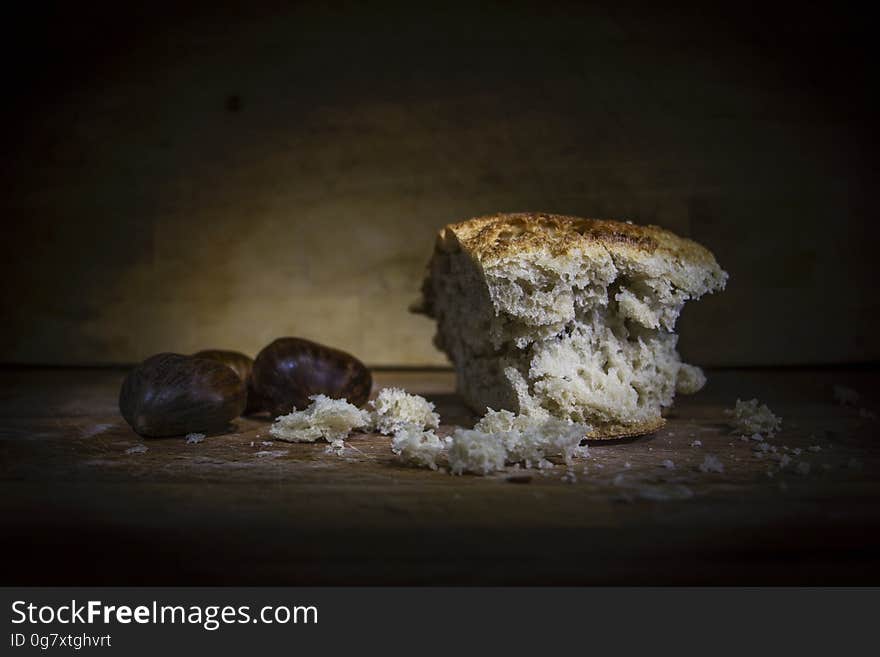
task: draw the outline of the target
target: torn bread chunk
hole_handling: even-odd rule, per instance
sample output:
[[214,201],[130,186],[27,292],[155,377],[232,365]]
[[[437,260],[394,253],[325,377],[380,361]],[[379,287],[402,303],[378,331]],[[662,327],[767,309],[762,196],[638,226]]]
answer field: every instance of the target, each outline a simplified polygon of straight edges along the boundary
[[434,410],[434,404],[428,401],[423,397],[411,394],[399,388],[384,388],[378,394],[377,398],[370,403],[374,409],[372,416],[373,427],[377,432],[387,435],[395,434],[405,427],[414,427],[420,429],[435,429],[439,427],[440,417]]
[[682,363],[676,350],[675,323],[686,301],[724,288],[727,278],[710,252],[698,244],[656,227],[544,214],[500,214],[448,225],[440,232],[423,287],[423,298],[418,310],[437,319],[436,345],[446,352],[456,369],[458,391],[478,414],[491,407],[537,418],[550,417],[595,425],[591,439],[651,432],[662,426],[661,409],[672,404],[675,393],[696,392],[706,380],[700,369]]
[[360,409],[343,399],[332,399],[324,395],[320,394],[308,398],[313,402],[303,411],[295,410],[289,414],[278,417],[268,432],[276,439],[289,442],[313,442],[324,440],[334,446],[341,447],[345,438],[354,430],[367,427],[370,421],[370,416],[368,412]]
[[484,475],[503,469],[506,465],[507,450],[500,435],[459,428],[452,434],[452,442],[448,451],[449,466],[452,474],[461,474],[465,472]]
[[514,414],[506,410],[496,411],[489,409],[485,416],[470,430],[458,429],[453,434],[448,456],[450,468],[453,474],[468,472],[484,475],[501,469],[510,464],[520,464],[527,468],[552,466],[548,457],[561,457],[566,464],[570,464],[581,442],[590,432],[590,426],[550,417],[538,418]]
[[496,411],[488,409],[487,414],[475,425],[474,430],[501,435],[507,451],[507,462],[512,463],[521,463],[527,468],[532,467],[550,456],[561,456],[566,464],[570,463],[574,452],[581,442],[590,432],[590,426],[550,417],[537,418],[523,415],[516,415],[506,410]]
[[398,455],[403,462],[418,467],[427,467],[433,470],[438,470],[438,459],[448,445],[436,435],[433,430],[424,431],[413,425],[406,425],[399,429],[393,436],[391,446],[393,452]]
[[[737,399],[734,409],[725,410],[725,414],[729,417],[731,426],[738,432],[745,435],[765,434],[771,437],[782,428],[782,418],[777,416],[765,405],[760,404],[756,398],[746,401]],[[763,436],[759,435],[757,439],[761,440]]]

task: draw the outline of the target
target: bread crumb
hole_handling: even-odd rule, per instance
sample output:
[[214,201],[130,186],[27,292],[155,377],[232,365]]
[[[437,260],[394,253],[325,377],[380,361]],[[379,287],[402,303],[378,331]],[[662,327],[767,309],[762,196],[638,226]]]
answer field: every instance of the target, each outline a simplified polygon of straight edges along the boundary
[[777,416],[765,405],[760,405],[757,399],[745,401],[737,399],[735,407],[724,412],[731,418],[731,425],[738,431],[744,434],[753,435],[765,433],[771,437],[781,429],[782,418]]
[[186,435],[186,444],[196,444],[201,443],[205,439],[206,435],[203,433],[191,433]]
[[144,453],[148,451],[148,448],[142,444],[138,444],[125,450],[125,453],[130,455],[135,454],[140,454]]
[[817,445],[807,447],[808,451],[816,453],[820,452],[822,450],[821,446]]
[[562,475],[561,480],[564,483],[573,484],[577,482],[577,478],[575,474],[572,470],[568,470]]
[[690,443],[691,448],[692,447],[698,448],[703,446],[701,440],[695,440]]
[[504,468],[506,464],[507,451],[499,434],[489,434],[476,430],[457,429],[453,434],[448,456],[451,473],[458,475],[467,472],[484,475]]
[[295,410],[289,414],[278,417],[268,432],[278,440],[289,442],[312,442],[323,440],[338,446],[353,430],[366,427],[370,421],[369,413],[356,407],[343,399],[332,399],[322,394],[309,397],[313,401],[308,408],[303,411]]
[[500,435],[508,452],[507,459],[510,463],[521,463],[528,467],[545,459],[549,456],[562,456],[565,463],[569,465],[574,455],[582,456],[589,453],[588,448],[580,448],[580,443],[591,429],[588,425],[552,418],[536,418],[523,415],[516,415],[506,410],[498,411],[488,409],[486,415],[475,425],[474,430],[489,434]]
[[675,469],[675,465],[673,461],[669,459],[666,459],[661,463],[662,467],[663,467],[667,469]]
[[628,461],[624,463],[624,467],[625,469],[629,469],[632,467],[630,461],[629,463]]
[[427,467],[433,470],[438,470],[437,458],[446,450],[447,444],[438,437],[433,430],[424,431],[413,425],[405,425],[397,430],[392,439],[391,448],[394,453],[398,455],[403,462],[417,467]]
[[329,445],[325,446],[324,453],[332,455],[339,457],[343,456],[345,451],[346,446],[343,439],[339,439],[331,441]]
[[383,388],[375,399],[369,403],[375,409],[372,414],[372,426],[376,431],[385,435],[393,435],[406,426],[421,429],[435,429],[439,428],[440,416],[434,411],[435,405],[423,397],[408,393],[401,388]]
[[708,454],[698,468],[702,472],[707,473],[711,472],[722,473],[724,472],[724,464],[715,456],[711,454]]
[[802,449],[800,448],[795,448],[791,450],[794,455],[797,456],[801,455],[802,451]]
[[273,445],[273,441],[261,441],[261,445],[264,446],[271,446]]
[[566,464],[570,465],[580,442],[590,430],[590,426],[552,418],[536,418],[523,415],[516,415],[506,410],[498,411],[488,409],[486,414],[472,430],[458,429],[453,433],[448,453],[450,468],[453,474],[468,472],[476,474],[485,474],[502,469],[508,464],[521,463],[527,468],[535,467],[542,469],[553,467],[547,456],[561,456]]

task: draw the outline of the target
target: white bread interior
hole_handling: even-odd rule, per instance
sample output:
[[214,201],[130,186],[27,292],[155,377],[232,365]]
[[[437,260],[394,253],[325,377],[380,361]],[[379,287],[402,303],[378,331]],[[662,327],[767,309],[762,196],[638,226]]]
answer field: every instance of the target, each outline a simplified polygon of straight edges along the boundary
[[295,408],[291,413],[277,417],[269,430],[270,435],[276,439],[289,442],[314,442],[323,440],[336,446],[341,446],[346,437],[355,429],[361,429],[367,427],[371,421],[369,413],[349,403],[344,399],[332,399],[322,394],[309,397],[311,404],[304,410],[298,412]]
[[617,436],[640,424],[655,429],[662,424],[661,409],[672,404],[675,392],[694,393],[706,380],[699,368],[682,363],[676,349],[675,324],[685,302],[724,288],[728,276],[704,247],[656,227],[542,214],[507,214],[478,218],[445,227],[440,233],[423,287],[422,311],[437,319],[436,345],[448,355],[456,369],[458,391],[477,414],[493,408],[536,417],[552,417],[596,425],[614,427]]
[[404,389],[390,387],[381,389],[375,400],[370,402],[374,410],[372,414],[372,425],[375,431],[387,435],[392,435],[406,427],[411,427],[419,429],[438,429],[441,417],[434,411],[435,405],[421,396],[407,393]]

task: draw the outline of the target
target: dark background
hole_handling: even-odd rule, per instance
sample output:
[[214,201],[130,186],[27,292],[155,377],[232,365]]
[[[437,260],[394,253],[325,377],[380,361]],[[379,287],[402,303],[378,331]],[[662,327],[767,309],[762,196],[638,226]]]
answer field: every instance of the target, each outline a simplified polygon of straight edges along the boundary
[[2,187],[4,242],[0,363],[128,364],[157,351],[228,347],[253,353],[277,334],[299,334],[349,349],[372,365],[431,365],[445,362],[430,344],[431,322],[407,313],[438,227],[450,221],[493,211],[538,210],[656,223],[706,244],[731,275],[729,289],[685,311],[681,348],[686,359],[706,365],[765,365],[877,361],[880,318],[874,285],[877,230],[874,218],[874,115],[868,79],[874,40],[867,17],[853,6],[796,4],[655,7],[646,3],[461,3],[457,4],[271,3],[34,4],[5,16]]

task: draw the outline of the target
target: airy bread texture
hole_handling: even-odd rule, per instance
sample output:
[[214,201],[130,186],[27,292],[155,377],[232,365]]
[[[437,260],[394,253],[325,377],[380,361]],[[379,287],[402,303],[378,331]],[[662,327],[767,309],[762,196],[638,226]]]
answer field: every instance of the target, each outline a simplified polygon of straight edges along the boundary
[[439,427],[440,417],[434,410],[434,404],[423,397],[411,394],[399,388],[384,388],[378,394],[376,399],[370,402],[375,410],[372,414],[373,426],[377,432],[387,435],[394,434],[406,427],[414,427],[420,429],[435,429]]
[[588,448],[579,446],[581,441],[590,431],[589,426],[555,418],[538,418],[489,409],[483,418],[471,429],[457,428],[449,438],[441,439],[431,430],[426,431],[413,424],[404,425],[395,432],[390,447],[404,464],[437,470],[445,459],[451,474],[459,475],[465,473],[484,475],[503,470],[513,464],[527,469],[553,467],[550,458],[559,457],[569,466],[575,456],[589,456]]
[[458,429],[453,433],[448,452],[448,459],[451,472],[456,475],[465,472],[484,475],[504,468],[509,464],[520,464],[526,468],[552,467],[549,457],[560,456],[566,464],[570,464],[580,442],[590,430],[589,426],[549,417],[539,419],[532,416],[518,415],[505,410],[497,411],[489,409],[484,417],[470,430]]
[[407,425],[397,430],[392,439],[391,448],[394,453],[398,455],[403,462],[418,467],[427,467],[433,470],[438,470],[437,461],[448,445],[436,435],[433,430],[424,431],[413,425]]
[[368,412],[360,409],[343,399],[332,399],[324,395],[309,396],[312,403],[303,411],[294,411],[289,414],[278,417],[268,431],[275,439],[291,442],[313,442],[324,440],[334,446],[341,447],[345,438],[355,429],[365,428],[369,425],[370,417]]
[[710,252],[698,244],[657,227],[545,214],[497,214],[448,225],[440,231],[425,281],[419,310],[437,319],[436,344],[456,366],[458,391],[478,414],[494,407],[533,417],[552,417],[594,425],[590,438],[618,437],[652,431],[662,426],[661,409],[671,404],[676,392],[693,393],[706,382],[702,370],[682,363],[676,350],[675,324],[685,302],[724,288],[727,278]]

